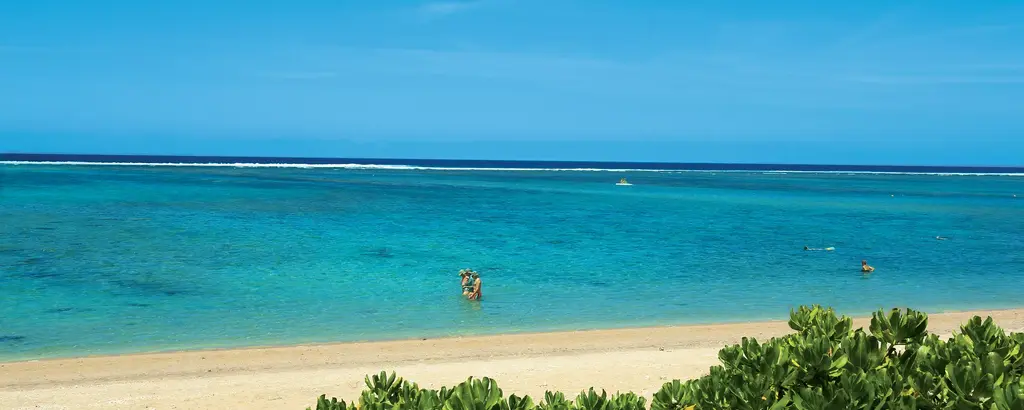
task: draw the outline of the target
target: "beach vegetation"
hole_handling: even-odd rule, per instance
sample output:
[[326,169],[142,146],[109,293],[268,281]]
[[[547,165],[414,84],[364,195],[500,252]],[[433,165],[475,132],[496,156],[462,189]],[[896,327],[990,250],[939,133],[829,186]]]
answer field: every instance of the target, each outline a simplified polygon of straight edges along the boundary
[[[795,333],[761,342],[753,338],[742,338],[741,343],[723,348],[718,355],[721,364],[710,368],[706,376],[686,381],[674,380],[663,384],[651,399],[650,410],[740,409],[788,409],[807,410],[830,409],[943,409],[1024,410],[1024,333],[1006,333],[989,318],[973,317],[951,337],[944,340],[927,331],[928,315],[911,309],[874,312],[868,329],[854,329],[852,318],[837,315],[831,307],[803,306],[790,312],[789,326]],[[451,389],[429,390],[393,375],[382,374],[366,378],[367,388],[354,406],[336,399],[318,398],[317,410],[381,409],[396,410],[644,410],[649,407],[646,399],[633,393],[608,394],[591,388],[570,400],[561,392],[547,392],[541,402],[535,404],[529,396],[505,396],[492,378],[469,379]]]
[[579,394],[574,400],[567,399],[562,392],[547,392],[541,402],[535,403],[529,395],[521,397],[513,394],[506,397],[495,380],[488,378],[470,378],[452,388],[443,387],[439,390],[426,389],[420,388],[417,384],[399,377],[394,373],[381,372],[380,374],[365,378],[366,387],[355,404],[334,398],[328,399],[322,394],[317,400],[316,410],[647,410],[647,399],[633,393],[609,394],[603,390],[599,393],[592,388]]

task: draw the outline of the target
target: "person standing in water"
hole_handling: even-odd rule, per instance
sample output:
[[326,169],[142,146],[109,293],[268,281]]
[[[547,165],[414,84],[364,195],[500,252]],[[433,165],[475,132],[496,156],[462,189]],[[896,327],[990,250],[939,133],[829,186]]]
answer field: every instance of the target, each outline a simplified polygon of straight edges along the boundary
[[471,292],[473,288],[471,276],[472,270],[470,269],[462,269],[459,274],[461,281],[460,285],[462,289],[462,294],[468,297]]
[[466,297],[470,300],[474,300],[479,301],[482,297],[481,288],[482,282],[477,272],[472,272],[471,276],[473,280],[472,285],[472,289]]
[[866,260],[862,260],[862,266],[861,271],[864,273],[869,273],[874,271],[873,267],[867,264]]

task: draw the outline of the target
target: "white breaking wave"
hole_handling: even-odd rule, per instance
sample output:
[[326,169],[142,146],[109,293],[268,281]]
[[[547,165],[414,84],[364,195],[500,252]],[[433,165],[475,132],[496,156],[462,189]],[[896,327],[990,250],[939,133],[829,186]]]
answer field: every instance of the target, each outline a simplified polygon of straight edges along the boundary
[[121,166],[144,167],[219,167],[242,168],[278,168],[323,169],[381,170],[408,171],[412,170],[427,171],[496,171],[519,172],[644,172],[667,173],[752,173],[785,175],[791,173],[796,174],[893,175],[969,176],[1007,176],[1022,177],[1024,173],[946,172],[865,171],[845,170],[754,170],[736,169],[732,170],[710,169],[649,169],[637,168],[629,169],[607,168],[526,168],[504,167],[445,167],[377,164],[314,164],[292,163],[159,163],[137,162],[100,162],[78,161],[0,161],[0,165],[49,165],[78,166]]
[[301,168],[387,170],[427,170],[450,171],[584,171],[597,172],[602,171],[615,172],[689,172],[685,170],[653,169],[611,169],[589,168],[522,168],[500,167],[441,167],[402,165],[370,164],[317,164],[265,163],[154,163],[132,162],[99,162],[77,161],[0,161],[1,165],[58,165],[81,166],[134,166],[165,167],[225,167],[248,168]]
[[79,161],[0,161],[0,164],[9,165],[57,165],[80,166],[133,166],[140,167],[144,166],[151,167],[226,167],[249,168],[342,168],[355,169],[359,168],[372,169],[416,169],[413,167],[402,165],[347,164],[322,164],[258,163],[162,163],[140,162],[101,162]]

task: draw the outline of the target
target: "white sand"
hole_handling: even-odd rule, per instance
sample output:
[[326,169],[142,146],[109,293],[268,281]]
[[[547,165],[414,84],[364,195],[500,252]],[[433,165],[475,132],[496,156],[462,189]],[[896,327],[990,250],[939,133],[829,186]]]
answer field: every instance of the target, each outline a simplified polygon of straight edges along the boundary
[[[614,391],[631,391],[650,397],[666,380],[697,378],[717,363],[717,352],[723,345],[736,343],[745,335],[763,340],[791,332],[785,322],[752,323],[550,333],[404,341],[126,355],[23,362],[0,364],[0,409],[218,409],[227,408],[266,409],[303,409],[314,404],[320,393],[354,401],[363,387],[363,377],[386,369],[429,388],[454,385],[470,376],[495,378],[506,394],[529,394],[538,400],[546,390],[558,390],[572,396],[591,386]],[[1009,331],[1024,330],[1024,309],[935,314],[930,316],[929,330],[947,336],[973,315],[992,316],[1000,326]],[[867,326],[867,319],[856,319],[855,326]]]

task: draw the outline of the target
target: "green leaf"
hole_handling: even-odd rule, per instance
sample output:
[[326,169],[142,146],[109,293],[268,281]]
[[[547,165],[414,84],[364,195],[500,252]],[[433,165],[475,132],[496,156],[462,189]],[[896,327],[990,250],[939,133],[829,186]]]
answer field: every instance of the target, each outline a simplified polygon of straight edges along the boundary
[[326,395],[322,395],[318,398],[317,403],[316,410],[347,410],[347,405],[343,400],[339,400],[336,398],[332,398],[329,402],[326,398]]
[[871,333],[889,345],[903,345],[913,343],[919,343],[926,336],[928,319],[926,314],[908,308],[905,313],[897,309],[892,309],[887,316],[883,311],[874,312],[870,326]]

